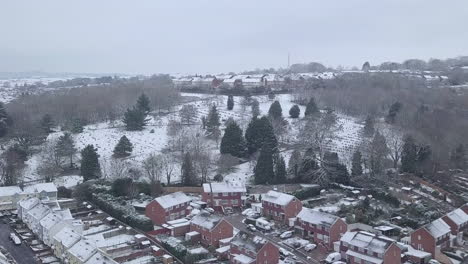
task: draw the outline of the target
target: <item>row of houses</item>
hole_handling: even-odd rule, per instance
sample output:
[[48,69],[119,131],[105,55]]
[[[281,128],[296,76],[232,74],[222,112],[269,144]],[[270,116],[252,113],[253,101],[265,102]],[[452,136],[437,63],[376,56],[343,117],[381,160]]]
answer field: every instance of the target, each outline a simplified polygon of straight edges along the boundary
[[7,210],[14,210],[17,208],[18,202],[24,199],[35,197],[43,201],[48,201],[53,202],[57,200],[57,189],[54,183],[38,183],[37,184],[29,185],[24,187],[14,186],[8,186],[0,187],[0,211]]
[[120,224],[114,219],[100,210],[94,209],[92,205],[85,202],[76,208],[62,208],[56,198],[48,196],[51,200],[31,197],[20,200],[17,204],[18,217],[43,243],[52,249],[55,256],[64,263],[77,264],[116,264],[143,257],[156,257],[161,261],[156,263],[172,263],[172,257],[142,234],[129,227]]
[[214,76],[210,75],[204,76],[186,76],[172,79],[175,86],[182,89],[191,89],[200,88],[217,89],[224,86],[226,88],[241,88],[250,89],[258,87],[267,87],[273,89],[280,89],[292,84],[309,79],[329,79],[337,77],[335,72],[326,72],[320,73],[316,73],[302,73],[281,75],[279,74],[253,74],[249,75],[245,74],[235,75],[218,75]]

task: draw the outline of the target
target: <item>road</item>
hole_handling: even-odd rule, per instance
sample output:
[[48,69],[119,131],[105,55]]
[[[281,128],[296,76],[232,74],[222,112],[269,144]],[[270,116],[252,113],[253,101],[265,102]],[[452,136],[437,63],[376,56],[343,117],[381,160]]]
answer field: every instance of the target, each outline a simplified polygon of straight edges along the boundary
[[5,224],[0,221],[0,246],[4,247],[10,254],[15,260],[19,264],[33,264],[37,262],[32,251],[23,241],[21,245],[15,245],[9,238],[10,233],[14,232],[9,225]]
[[224,218],[229,222],[236,228],[244,232],[252,233],[265,239],[269,241],[277,246],[285,249],[292,253],[296,256],[297,260],[303,263],[309,263],[318,264],[321,262],[317,259],[311,258],[307,255],[302,252],[295,249],[282,243],[280,238],[272,235],[266,235],[259,231],[253,232],[247,229],[246,225],[242,221],[245,217],[241,215],[232,215]]

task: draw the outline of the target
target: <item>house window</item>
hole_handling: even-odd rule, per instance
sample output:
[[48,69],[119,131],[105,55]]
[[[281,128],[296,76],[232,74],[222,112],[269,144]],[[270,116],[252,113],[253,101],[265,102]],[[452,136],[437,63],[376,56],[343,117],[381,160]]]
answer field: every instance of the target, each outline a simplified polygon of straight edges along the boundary
[[419,234],[418,236],[418,240],[421,240],[421,236]]
[[267,255],[267,251],[264,251],[264,257],[268,256]]

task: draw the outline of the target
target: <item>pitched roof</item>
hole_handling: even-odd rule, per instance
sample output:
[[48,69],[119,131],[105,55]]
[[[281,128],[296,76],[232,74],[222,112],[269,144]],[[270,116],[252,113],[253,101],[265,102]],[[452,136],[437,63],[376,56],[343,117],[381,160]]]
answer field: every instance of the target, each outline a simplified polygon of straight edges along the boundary
[[177,192],[173,193],[155,198],[155,201],[159,203],[165,209],[170,207],[191,201],[191,198],[189,197],[185,194],[181,192]]
[[245,193],[246,191],[246,187],[240,184],[236,184],[231,182],[216,182],[214,183],[204,183],[203,186],[203,190],[206,194],[211,192],[216,193],[229,193],[227,192],[233,193],[238,192]]
[[231,244],[241,248],[244,248],[254,252],[258,252],[268,241],[262,237],[256,236],[253,234],[248,233],[240,231],[231,241]]
[[40,200],[38,198],[34,197],[26,199],[24,199],[19,202],[19,206],[27,210],[31,210],[30,209],[38,204],[39,204]]
[[102,253],[101,251],[98,251],[88,259],[84,264],[111,264],[118,263],[107,256]]
[[211,214],[207,212],[201,212],[201,213],[194,217],[190,222],[194,224],[210,230],[214,228],[223,218],[223,217],[216,215]]
[[346,232],[340,240],[349,244],[349,245],[356,246],[359,248],[365,248],[374,252],[379,253],[384,253],[395,241],[387,237],[383,236],[379,236],[375,234],[370,233],[361,231],[357,232]]
[[51,228],[53,226],[59,223],[64,220],[68,220],[73,219],[73,218],[69,209],[58,211],[53,211],[51,212],[43,218],[41,219],[40,223],[43,228],[47,230]]
[[434,238],[438,238],[451,232],[450,227],[445,221],[444,221],[440,218],[438,219],[437,219],[425,226],[425,228]]
[[262,201],[270,202],[271,203],[278,204],[284,206],[290,203],[295,197],[291,195],[288,194],[275,191],[270,191],[262,197]]
[[37,192],[43,192],[41,191],[50,192],[57,192],[57,189],[54,183],[40,183],[36,184],[28,186],[25,187],[24,190],[26,192],[32,193]]
[[3,196],[12,196],[17,193],[22,193],[22,189],[17,186],[6,186],[4,187],[0,187],[0,195]]
[[447,217],[452,220],[455,224],[459,226],[464,224],[468,222],[468,214],[467,214],[461,209],[459,208],[447,214]]
[[79,241],[81,238],[81,236],[70,228],[71,227],[65,227],[65,228],[58,232],[54,237],[54,239],[60,242],[64,247],[69,248]]
[[95,243],[94,243],[89,240],[85,238],[83,238],[75,244],[70,248],[68,252],[72,255],[76,257],[78,259],[83,262],[85,262],[93,255],[94,255],[97,250]]
[[308,208],[303,208],[297,216],[300,220],[313,224],[318,225],[331,226],[340,218],[336,216],[331,214],[330,214],[318,211]]

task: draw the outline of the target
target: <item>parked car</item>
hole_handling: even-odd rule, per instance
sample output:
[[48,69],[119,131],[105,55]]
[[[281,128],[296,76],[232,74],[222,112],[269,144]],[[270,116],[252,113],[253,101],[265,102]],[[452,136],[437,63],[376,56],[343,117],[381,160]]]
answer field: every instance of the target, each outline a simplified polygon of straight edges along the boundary
[[262,218],[257,218],[259,219],[256,219],[255,223],[256,227],[257,227],[264,230],[268,231],[272,229],[271,225],[266,219]]
[[21,240],[16,234],[12,233],[10,233],[10,238],[15,245],[21,245]]
[[285,231],[287,232],[283,232],[280,236],[281,239],[284,239],[292,237],[293,233],[293,231]]
[[254,225],[250,224],[246,227],[251,231],[253,232],[257,231],[256,227]]
[[336,261],[336,262],[331,263],[333,264],[346,264],[346,262],[340,261]]
[[308,252],[311,251],[317,247],[317,245],[312,243],[309,244],[308,243],[305,247],[304,245],[304,250]]
[[326,263],[332,264],[333,263],[337,261],[340,261],[341,259],[341,254],[337,252],[333,252],[328,255],[324,261]]

